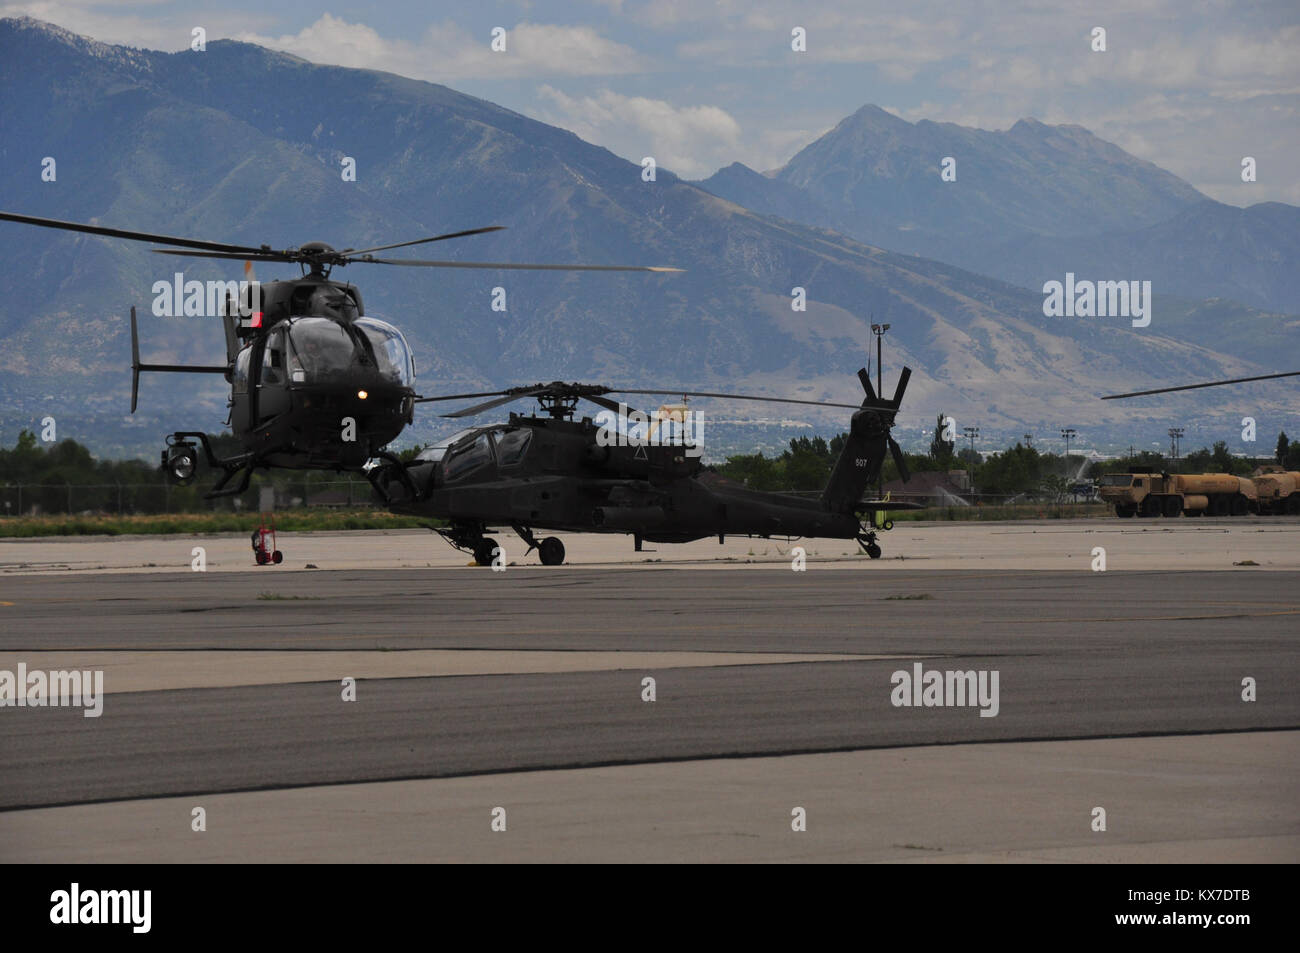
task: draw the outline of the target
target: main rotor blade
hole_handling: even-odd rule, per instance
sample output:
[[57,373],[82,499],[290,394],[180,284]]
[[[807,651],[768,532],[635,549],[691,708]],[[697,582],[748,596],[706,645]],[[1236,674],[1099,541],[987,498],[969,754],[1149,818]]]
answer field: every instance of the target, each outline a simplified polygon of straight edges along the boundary
[[1100,398],[1104,400],[1119,399],[1218,386],[1222,386],[1239,383],[1268,380],[1296,376],[1300,376],[1300,371],[1296,371],[1212,382],[1192,384],[1105,396]]
[[625,410],[629,412],[635,411],[635,408],[631,408],[624,404],[620,404],[606,397],[595,394],[586,394],[582,398],[601,407],[617,414]]
[[255,247],[205,241],[77,223],[5,212],[0,212],[0,219],[37,226],[111,237],[220,252],[237,253],[236,257],[244,257],[250,253],[265,253],[266,249]]
[[545,393],[548,388],[538,387],[522,391],[512,392],[488,401],[457,411],[441,415],[447,418],[458,418],[474,416],[478,414],[513,401]]
[[402,260],[365,257],[360,258],[352,257],[352,262],[363,263],[374,263],[413,267],[462,268],[500,270],[531,270],[644,272],[677,273],[685,270],[673,267],[653,266],[575,265],[563,264],[507,263],[425,260]]
[[266,252],[262,251],[248,252],[220,252],[190,251],[178,249],[150,249],[153,253],[202,258],[287,263],[299,260],[279,252]]
[[425,402],[434,402],[450,400],[478,398],[498,396],[510,393],[510,391],[502,390],[497,391],[471,393],[437,396],[420,396],[415,398],[414,402],[418,403]]
[[646,390],[615,388],[610,388],[609,393],[636,394],[659,396],[673,396],[717,398],[735,400],[772,402],[792,404],[858,409],[860,405],[834,402],[829,402],[725,393],[707,392],[696,392],[680,390]]
[[356,256],[367,254],[372,252],[427,243],[491,232],[505,230],[506,226],[491,226],[486,227],[442,234],[427,238],[360,249],[343,249],[341,254]]

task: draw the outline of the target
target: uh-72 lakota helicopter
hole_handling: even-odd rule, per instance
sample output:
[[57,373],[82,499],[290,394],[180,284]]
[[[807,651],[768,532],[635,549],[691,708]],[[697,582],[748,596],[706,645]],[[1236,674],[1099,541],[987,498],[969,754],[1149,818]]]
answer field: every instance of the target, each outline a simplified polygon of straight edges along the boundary
[[188,483],[196,473],[200,444],[209,466],[222,473],[208,497],[237,494],[247,489],[253,471],[264,468],[361,470],[369,460],[397,461],[385,448],[413,420],[415,367],[412,354],[399,328],[366,314],[358,287],[330,279],[331,269],[357,263],[420,267],[530,270],[675,272],[681,269],[647,266],[534,264],[376,258],[373,253],[502,230],[501,226],[470,229],[410,241],[339,251],[320,241],[281,250],[176,237],[0,212],[0,220],[168,246],[152,250],[161,254],[244,261],[250,271],[254,262],[296,263],[302,276],[293,280],[232,282],[222,307],[227,361],[220,365],[177,365],[140,362],[135,308],[131,309],[132,361],[132,413],[136,411],[140,372],[219,373],[231,384],[229,424],[242,449],[229,457],[217,457],[204,431],[176,431],[167,438],[161,468],[173,482]]

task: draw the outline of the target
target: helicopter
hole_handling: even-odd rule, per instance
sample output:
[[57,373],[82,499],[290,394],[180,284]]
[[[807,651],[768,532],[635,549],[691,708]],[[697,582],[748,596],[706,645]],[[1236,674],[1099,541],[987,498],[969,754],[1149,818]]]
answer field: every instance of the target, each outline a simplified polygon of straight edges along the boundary
[[256,247],[133,231],[0,211],[2,221],[169,246],[152,250],[160,254],[243,261],[250,276],[253,262],[292,263],[300,266],[300,277],[290,280],[227,282],[221,308],[227,356],[221,365],[179,365],[141,362],[135,307],[130,312],[132,355],[131,413],[136,411],[141,372],[222,374],[230,386],[228,423],[243,449],[227,457],[218,457],[204,431],[176,431],[167,437],[160,466],[172,482],[184,484],[195,478],[201,446],[208,466],[221,473],[208,498],[244,493],[255,470],[271,468],[359,471],[371,460],[397,462],[385,448],[412,421],[416,401],[414,357],[400,329],[368,314],[358,287],[331,279],[332,269],[358,263],[413,267],[674,273],[682,269],[652,266],[513,263],[379,258],[374,253],[504,230],[502,226],[482,227],[389,244],[338,250],[320,241],[278,250],[264,244]]
[[[558,381],[491,392],[421,398],[425,401],[492,398],[443,417],[471,417],[519,399],[536,398],[541,414],[510,414],[507,422],[470,428],[420,452],[411,462],[383,462],[366,473],[379,498],[394,512],[443,520],[447,526],[429,526],[481,566],[491,565],[503,552],[488,532],[489,525],[508,525],[548,567],[564,563],[565,547],[557,536],[538,539],[534,530],[631,534],[638,552],[644,542],[682,543],[716,535],[722,543],[727,535],[766,538],[820,537],[857,540],[870,559],[881,558],[877,529],[891,530],[893,521],[875,518],[883,510],[917,509],[921,504],[861,499],[865,487],[877,480],[887,451],[892,455],[905,482],[910,476],[901,449],[890,433],[912,372],[903,368],[892,399],[878,397],[865,368],[857,373],[866,395],[860,405],[706,392],[623,389]],[[631,418],[626,405],[610,399],[612,395],[673,395],[854,408],[849,433],[824,490],[816,497],[752,490],[705,466],[687,427],[655,437],[654,428],[623,432],[614,421]],[[603,408],[607,415],[574,419],[581,399]],[[862,511],[874,514],[869,528],[860,521]]]

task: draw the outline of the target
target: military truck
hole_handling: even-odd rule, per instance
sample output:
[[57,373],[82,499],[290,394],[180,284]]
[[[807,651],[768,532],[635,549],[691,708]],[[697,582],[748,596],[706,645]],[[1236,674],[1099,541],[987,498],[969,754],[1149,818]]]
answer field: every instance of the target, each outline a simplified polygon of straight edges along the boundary
[[1138,516],[1147,518],[1207,515],[1216,516],[1243,516],[1258,509],[1258,494],[1253,480],[1228,474],[1172,474],[1156,471],[1152,468],[1134,468],[1133,472],[1103,475],[1099,484],[1099,492],[1103,501],[1113,505],[1117,516],[1124,518]]
[[1257,473],[1254,479],[1258,500],[1258,509],[1259,513],[1296,515],[1300,513],[1300,471],[1283,471],[1279,468]]

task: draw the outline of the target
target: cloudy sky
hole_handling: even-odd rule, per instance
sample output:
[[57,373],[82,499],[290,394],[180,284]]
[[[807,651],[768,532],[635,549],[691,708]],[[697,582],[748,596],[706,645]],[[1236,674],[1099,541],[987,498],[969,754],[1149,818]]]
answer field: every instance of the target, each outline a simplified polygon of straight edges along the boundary
[[[228,37],[251,41],[324,63],[386,70],[454,87],[570,130],[635,162],[648,155],[687,178],[703,177],[736,160],[762,171],[779,167],[807,143],[868,102],[913,121],[924,118],[1002,130],[1027,115],[1049,123],[1077,123],[1184,178],[1213,198],[1239,206],[1264,201],[1300,202],[1300,3],[1193,0],[1104,0],[1088,4],[1023,0],[969,2],[842,0],[794,3],[775,0],[591,0],[455,3],[406,0],[322,4],[291,0],[229,0],[223,3],[110,0],[0,0],[0,16],[30,15],[104,41],[164,50],[188,48],[192,27],[203,26],[209,40]],[[1258,182],[1245,185],[1239,172],[1244,155],[1257,159]],[[506,53],[491,52],[492,31],[506,29]],[[806,30],[806,52],[791,50],[792,29]],[[1091,50],[1096,26],[1106,29],[1106,53]]]

